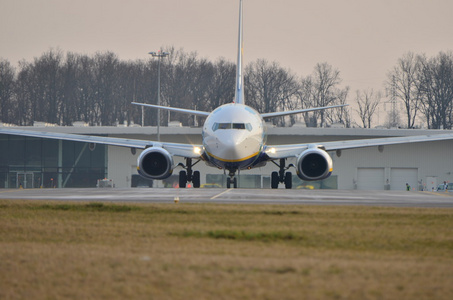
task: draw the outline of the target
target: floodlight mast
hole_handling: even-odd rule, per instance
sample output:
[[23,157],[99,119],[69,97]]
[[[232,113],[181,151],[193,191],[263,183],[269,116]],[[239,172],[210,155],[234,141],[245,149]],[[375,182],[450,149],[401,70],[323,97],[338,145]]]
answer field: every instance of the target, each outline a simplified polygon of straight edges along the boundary
[[[159,51],[157,52],[149,52],[149,54],[153,57],[157,57],[158,59],[158,78],[157,97],[158,95],[157,105],[161,105],[160,96],[160,73],[161,59],[166,57],[171,53],[167,52]],[[160,114],[160,109],[157,109],[157,141],[160,142],[160,125],[161,121]]]

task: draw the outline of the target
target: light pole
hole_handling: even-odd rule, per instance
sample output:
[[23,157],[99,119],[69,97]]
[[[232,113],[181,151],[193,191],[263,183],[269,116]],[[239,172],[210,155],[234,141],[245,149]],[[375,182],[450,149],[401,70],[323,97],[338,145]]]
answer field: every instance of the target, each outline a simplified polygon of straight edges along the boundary
[[[161,105],[160,98],[160,72],[161,58],[163,58],[169,55],[171,53],[159,51],[157,52],[149,52],[150,55],[152,55],[152,57],[157,57],[158,59],[158,88],[157,92],[158,94],[158,98],[157,105]],[[160,143],[160,110],[158,107],[157,112],[157,139]]]

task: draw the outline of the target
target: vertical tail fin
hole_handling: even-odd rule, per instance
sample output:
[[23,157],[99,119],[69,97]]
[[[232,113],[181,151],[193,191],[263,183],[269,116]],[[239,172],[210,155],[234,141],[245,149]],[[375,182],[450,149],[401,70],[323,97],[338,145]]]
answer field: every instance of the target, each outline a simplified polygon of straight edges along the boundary
[[242,67],[243,59],[243,4],[243,0],[240,0],[239,11],[239,15],[238,50],[237,64],[236,83],[235,98],[234,103],[244,104],[244,100],[243,79],[243,65]]

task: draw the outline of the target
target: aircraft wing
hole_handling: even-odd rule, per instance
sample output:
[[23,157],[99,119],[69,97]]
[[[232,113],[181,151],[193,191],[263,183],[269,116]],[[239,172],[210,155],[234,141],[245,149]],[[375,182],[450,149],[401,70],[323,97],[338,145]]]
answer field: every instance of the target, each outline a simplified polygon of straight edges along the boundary
[[348,106],[348,104],[343,104],[345,105],[338,105],[322,107],[311,108],[307,109],[303,109],[288,111],[277,112],[269,113],[262,113],[261,115],[264,119],[269,118],[284,116],[294,114],[296,114],[308,112],[320,110],[330,109],[340,107]]
[[164,106],[149,104],[133,102],[131,102],[132,104],[142,106],[156,108],[171,111],[188,114],[194,115],[207,117],[210,113],[208,112],[195,110],[179,108]]
[[268,146],[264,150],[270,159],[278,159],[298,156],[303,151],[309,148],[315,147],[319,147],[327,151],[331,151],[376,146],[380,146],[411,143],[437,141],[453,139],[453,132],[448,134],[438,134],[418,136],[393,137],[387,138],[364,139],[340,141],[324,142],[309,144],[296,144]]
[[112,137],[95,136],[72,134],[49,132],[44,132],[29,130],[24,130],[4,128],[0,128],[0,134],[14,135],[31,137],[52,139],[73,141],[117,146],[124,147],[143,149],[154,146],[161,147],[169,151],[172,155],[190,158],[200,158],[200,149],[202,149],[202,145],[197,145],[173,143],[149,141],[145,140],[116,138]]
[[322,143],[326,150],[326,151],[348,149],[355,148],[359,148],[373,146],[380,146],[411,143],[437,141],[453,139],[453,133],[449,134],[438,134],[418,136],[393,137],[387,138],[367,139],[342,141],[328,142]]

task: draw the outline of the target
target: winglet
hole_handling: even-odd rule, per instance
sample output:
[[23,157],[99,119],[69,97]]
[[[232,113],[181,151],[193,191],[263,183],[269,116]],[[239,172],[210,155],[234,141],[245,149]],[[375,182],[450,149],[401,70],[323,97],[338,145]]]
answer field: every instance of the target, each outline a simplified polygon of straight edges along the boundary
[[244,1],[240,0],[239,13],[239,18],[238,41],[238,50],[237,65],[236,82],[236,86],[234,102],[240,104],[244,104],[243,76],[243,34],[243,2]]

